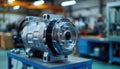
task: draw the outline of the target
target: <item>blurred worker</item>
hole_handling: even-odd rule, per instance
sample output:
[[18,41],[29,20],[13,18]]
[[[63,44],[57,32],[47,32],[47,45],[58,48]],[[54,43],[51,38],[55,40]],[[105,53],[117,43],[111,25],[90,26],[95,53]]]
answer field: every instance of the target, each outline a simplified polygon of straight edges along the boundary
[[94,33],[96,34],[100,34],[101,36],[105,35],[106,24],[105,20],[104,20],[102,15],[100,14],[96,16],[98,17],[97,18],[94,25]]

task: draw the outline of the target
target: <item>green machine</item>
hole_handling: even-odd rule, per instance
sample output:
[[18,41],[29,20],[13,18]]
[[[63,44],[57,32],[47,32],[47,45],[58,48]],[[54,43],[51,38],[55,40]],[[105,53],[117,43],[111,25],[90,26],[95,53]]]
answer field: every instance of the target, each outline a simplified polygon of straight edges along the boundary
[[120,41],[120,2],[111,2],[113,3],[108,3],[107,6],[107,17],[108,21],[107,26],[107,36],[110,41]]

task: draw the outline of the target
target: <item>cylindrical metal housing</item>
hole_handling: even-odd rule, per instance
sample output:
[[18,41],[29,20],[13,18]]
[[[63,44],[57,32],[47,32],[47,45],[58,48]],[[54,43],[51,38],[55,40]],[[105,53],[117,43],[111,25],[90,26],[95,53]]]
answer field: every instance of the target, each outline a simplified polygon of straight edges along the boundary
[[26,24],[21,33],[22,38],[25,48],[32,48],[38,50],[42,52],[49,52],[50,54],[55,56],[60,55],[67,55],[71,53],[73,51],[74,47],[76,44],[78,36],[77,31],[73,23],[71,22],[67,19],[60,16],[61,17],[57,16],[59,17],[53,17],[56,15],[48,15],[46,16],[45,14],[44,18],[35,17],[31,17],[31,16],[25,18],[25,22]]

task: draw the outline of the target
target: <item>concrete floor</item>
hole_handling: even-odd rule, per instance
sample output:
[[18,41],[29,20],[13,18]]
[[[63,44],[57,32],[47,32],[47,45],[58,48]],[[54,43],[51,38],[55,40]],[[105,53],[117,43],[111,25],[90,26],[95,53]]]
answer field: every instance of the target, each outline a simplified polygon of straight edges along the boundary
[[[120,69],[120,64],[108,64],[108,63],[97,60],[95,60],[93,59],[92,69]],[[7,51],[3,50],[0,49],[0,69],[7,69],[7,54],[6,56]],[[22,62],[17,62],[16,60],[13,60],[13,64],[17,65],[16,63],[18,63],[18,66],[19,67],[15,67],[12,69],[21,69],[22,64],[20,63]],[[30,68],[28,69],[32,69],[34,68]]]

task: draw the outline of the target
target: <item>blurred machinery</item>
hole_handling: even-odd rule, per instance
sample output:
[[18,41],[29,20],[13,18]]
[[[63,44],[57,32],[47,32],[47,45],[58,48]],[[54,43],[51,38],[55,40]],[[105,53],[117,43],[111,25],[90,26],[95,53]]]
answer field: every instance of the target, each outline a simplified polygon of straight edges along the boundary
[[120,4],[119,6],[120,3],[118,3],[114,2],[116,3],[111,3],[107,4],[107,18],[109,23],[108,24],[108,30],[107,31],[108,39],[112,41],[120,41]]
[[113,62],[119,62],[120,64],[120,2],[111,2],[113,3],[108,3],[107,6],[107,18],[109,23],[107,25],[107,29],[108,27],[107,32],[107,36],[111,44],[110,51],[111,52],[110,55],[110,63]]
[[78,36],[77,31],[73,23],[71,22],[67,19],[62,17],[62,16],[50,14],[45,14],[43,17],[43,18],[38,17],[28,16],[22,21],[18,29],[18,36],[21,36],[22,41],[24,46],[25,46],[26,52],[26,54],[30,57],[40,57],[45,62],[50,62],[54,61],[63,60],[67,58],[67,54],[68,55],[73,52],[74,47],[76,44]]

